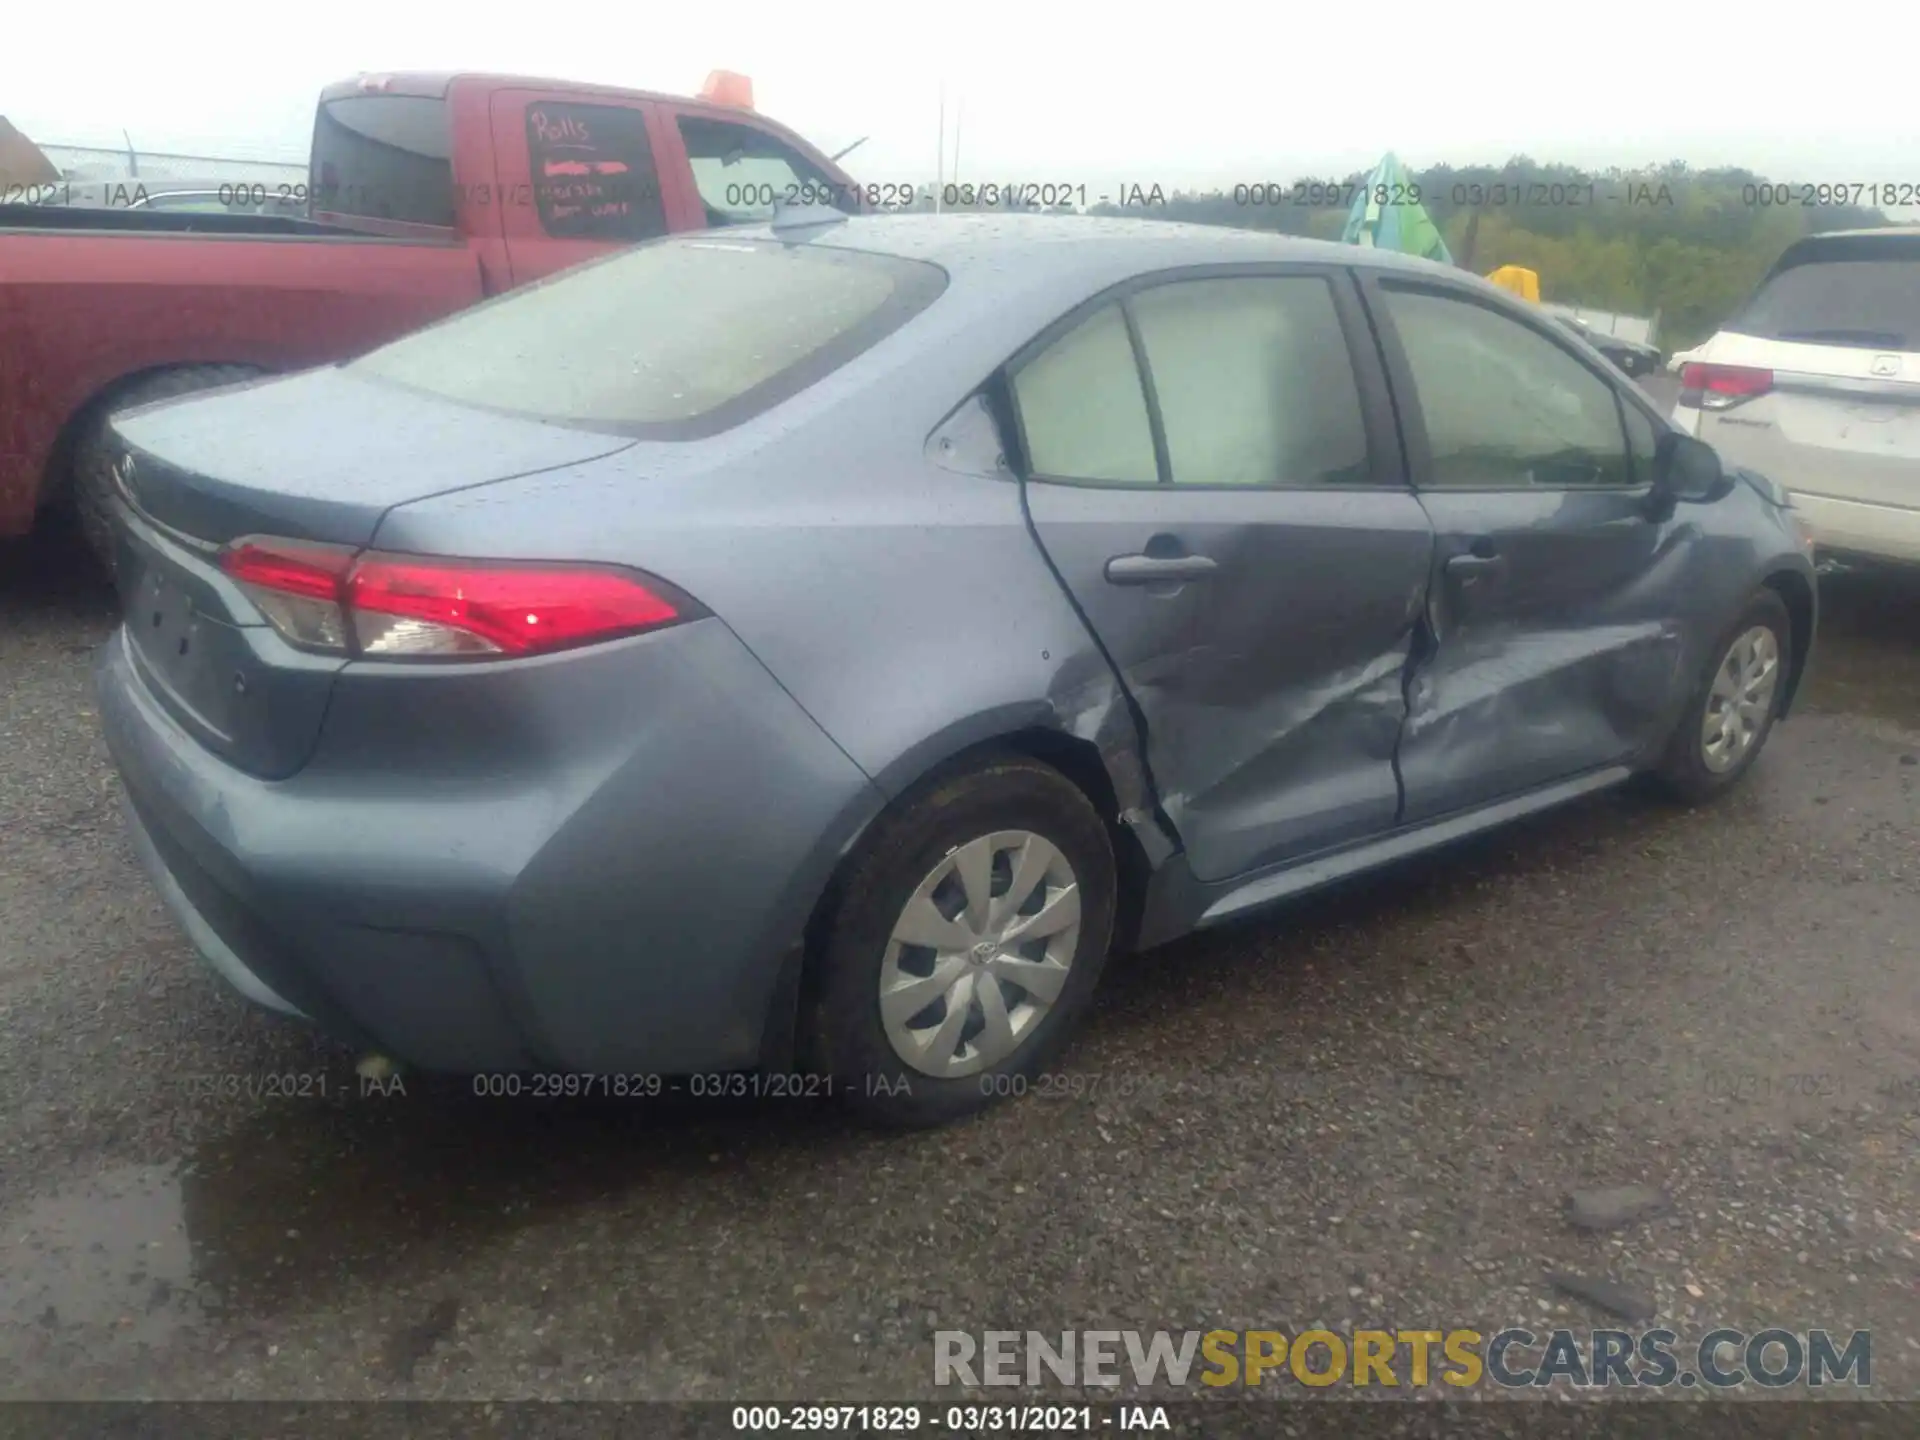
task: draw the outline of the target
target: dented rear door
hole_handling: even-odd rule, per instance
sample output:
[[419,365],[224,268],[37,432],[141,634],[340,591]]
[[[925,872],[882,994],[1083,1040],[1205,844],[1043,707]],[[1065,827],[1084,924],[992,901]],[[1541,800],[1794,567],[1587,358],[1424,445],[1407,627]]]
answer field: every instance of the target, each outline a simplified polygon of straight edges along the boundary
[[1403,676],[1424,598],[1432,545],[1429,523],[1406,483],[1373,347],[1350,348],[1346,321],[1364,327],[1350,276],[1330,267],[1292,267],[1158,279],[1075,314],[1014,367],[1010,386],[1021,433],[1028,512],[1040,543],[1135,703],[1157,796],[1201,880],[1223,880],[1394,827],[1400,804],[1392,757],[1404,717]]
[[1424,279],[1371,281],[1367,286],[1406,435],[1411,473],[1436,537],[1425,624],[1407,688],[1408,712],[1398,754],[1408,824],[1435,818],[1625,760],[1657,737],[1680,684],[1681,622],[1693,532],[1683,523],[1650,519],[1649,490],[1657,423],[1626,388],[1523,311],[1468,288]]

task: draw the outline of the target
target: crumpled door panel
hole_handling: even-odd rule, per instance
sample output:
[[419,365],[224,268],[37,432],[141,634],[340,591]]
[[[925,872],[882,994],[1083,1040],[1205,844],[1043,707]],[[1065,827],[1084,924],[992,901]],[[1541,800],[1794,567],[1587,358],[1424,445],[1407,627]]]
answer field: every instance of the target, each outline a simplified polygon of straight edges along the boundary
[[[1647,519],[1644,498],[1633,492],[1427,491],[1421,496],[1439,534],[1421,651],[1407,674],[1407,719],[1398,757],[1410,824],[1623,760],[1655,741],[1681,687],[1688,581],[1695,568],[1698,530]],[[1498,568],[1458,574],[1447,561],[1468,554],[1495,560]]]

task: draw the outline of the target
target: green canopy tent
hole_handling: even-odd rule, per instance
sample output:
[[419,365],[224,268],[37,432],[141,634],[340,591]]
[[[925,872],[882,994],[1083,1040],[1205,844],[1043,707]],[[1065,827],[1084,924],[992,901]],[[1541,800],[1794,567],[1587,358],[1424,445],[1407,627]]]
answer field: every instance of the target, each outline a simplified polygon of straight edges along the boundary
[[1419,192],[1411,177],[1395,156],[1389,152],[1368,176],[1362,193],[1355,199],[1341,237],[1345,243],[1393,250],[1452,265],[1453,259],[1435,223],[1417,197]]

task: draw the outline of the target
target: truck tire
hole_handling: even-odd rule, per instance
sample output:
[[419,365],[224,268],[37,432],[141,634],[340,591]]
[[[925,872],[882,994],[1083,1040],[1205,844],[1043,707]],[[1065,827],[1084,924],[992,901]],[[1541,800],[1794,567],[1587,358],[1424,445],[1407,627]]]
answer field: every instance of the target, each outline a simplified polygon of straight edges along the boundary
[[150,374],[106,398],[82,423],[73,454],[73,500],[82,535],[108,579],[114,578],[115,552],[111,519],[115,485],[112,468],[116,458],[108,426],[113,414],[132,407],[254,378],[264,373],[256,367],[233,364],[182,366]]

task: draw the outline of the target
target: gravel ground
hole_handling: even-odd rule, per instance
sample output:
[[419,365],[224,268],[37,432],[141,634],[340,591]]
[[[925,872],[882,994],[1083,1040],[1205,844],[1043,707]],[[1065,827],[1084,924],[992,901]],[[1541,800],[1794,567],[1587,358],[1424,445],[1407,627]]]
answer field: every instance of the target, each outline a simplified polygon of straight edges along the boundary
[[[193,960],[129,854],[93,709],[88,655],[112,621],[67,533],[0,549],[0,1390],[14,1397],[925,1399],[935,1329],[1608,1326],[1610,1316],[1548,1287],[1549,1269],[1601,1276],[1646,1294],[1669,1326],[1871,1328],[1876,1396],[1920,1394],[1920,1236],[1912,1158],[1920,1128],[1920,814],[1920,584],[1836,577],[1811,692],[1744,788],[1716,807],[1687,813],[1624,794],[1601,798],[1252,922],[1117,964],[1063,1070],[1082,1093],[1028,1099],[937,1134],[875,1137],[815,1103],[552,1106],[410,1082],[405,1096],[360,1096],[349,1057],[230,998]],[[1665,1189],[1667,1213],[1611,1232],[1577,1232],[1562,1213],[1569,1189],[1633,1181]],[[221,1094],[223,1077],[320,1076],[326,1099]]]

